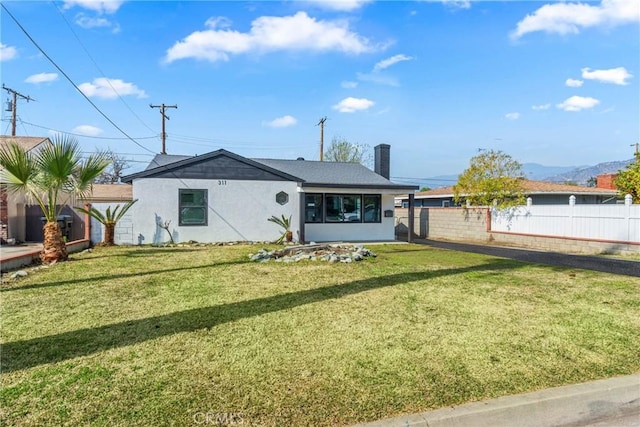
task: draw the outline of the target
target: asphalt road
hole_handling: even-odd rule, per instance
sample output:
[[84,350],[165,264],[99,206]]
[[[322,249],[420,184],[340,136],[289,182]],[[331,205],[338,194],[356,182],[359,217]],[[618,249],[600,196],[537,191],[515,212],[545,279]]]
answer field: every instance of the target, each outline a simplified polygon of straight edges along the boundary
[[477,245],[449,242],[420,239],[414,239],[412,243],[422,244],[434,247],[458,251],[476,253],[505,258],[531,263],[576,268],[596,271],[629,276],[640,277],[640,261],[624,260],[601,256],[574,255],[514,248],[485,245]]

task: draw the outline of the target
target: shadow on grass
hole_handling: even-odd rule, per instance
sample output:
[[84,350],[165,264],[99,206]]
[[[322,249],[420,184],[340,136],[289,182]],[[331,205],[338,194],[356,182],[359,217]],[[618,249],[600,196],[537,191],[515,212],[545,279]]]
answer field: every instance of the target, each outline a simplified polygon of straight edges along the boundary
[[294,292],[256,299],[181,311],[163,315],[78,330],[20,341],[8,342],[2,346],[2,356],[0,367],[1,372],[9,372],[62,361],[77,357],[85,356],[109,349],[131,345],[177,333],[188,332],[209,328],[225,323],[333,299],[381,288],[475,271],[485,271],[510,270],[524,265],[508,260],[495,260],[484,264],[468,267],[388,275],[319,288]]
[[212,268],[229,265],[237,265],[251,262],[247,260],[238,260],[236,261],[229,261],[193,266],[185,266],[173,268],[145,271],[139,271],[130,273],[114,274],[81,278],[75,279],[41,283],[22,286],[0,288],[0,293],[25,290],[67,285],[79,283],[92,283],[101,281],[143,276],[176,272],[188,270],[194,270],[208,268]]

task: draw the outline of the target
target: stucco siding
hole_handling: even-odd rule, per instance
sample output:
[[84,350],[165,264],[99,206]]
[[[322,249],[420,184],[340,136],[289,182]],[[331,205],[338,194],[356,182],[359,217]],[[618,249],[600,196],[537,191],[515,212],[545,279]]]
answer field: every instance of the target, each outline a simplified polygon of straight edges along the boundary
[[[299,194],[297,190],[297,183],[284,181],[209,180],[195,179],[144,178],[134,180],[133,185],[133,198],[140,200],[130,209],[134,218],[133,235],[136,243],[149,244],[158,244],[170,240],[167,231],[157,226],[158,222],[170,221],[170,228],[175,242],[185,242],[191,240],[202,242],[254,241],[271,241],[279,237],[283,231],[275,224],[266,220],[273,215],[292,217],[291,229],[296,240],[299,229]],[[179,189],[207,189],[207,226],[179,226],[179,193]],[[276,202],[276,196],[282,190],[290,196],[288,202],[282,206]]]

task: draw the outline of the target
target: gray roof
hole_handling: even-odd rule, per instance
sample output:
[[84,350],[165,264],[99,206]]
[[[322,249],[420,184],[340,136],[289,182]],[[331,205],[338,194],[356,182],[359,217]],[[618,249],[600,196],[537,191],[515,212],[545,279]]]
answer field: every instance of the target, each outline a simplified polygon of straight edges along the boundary
[[163,166],[179,161],[188,159],[194,156],[182,155],[156,154],[149,164],[145,170],[149,170],[158,167]]
[[305,186],[378,187],[404,187],[405,189],[414,188],[414,186],[396,184],[358,163],[346,162],[329,162],[298,160],[266,159],[254,159],[252,160],[278,170],[302,179]]
[[301,181],[303,186],[309,187],[362,188],[375,188],[408,191],[417,189],[417,186],[394,183],[358,163],[309,161],[303,160],[259,159],[247,159],[222,149],[200,156],[190,156],[158,154],[154,158],[143,172],[123,177],[123,182],[130,182],[134,179],[153,175],[162,170],[179,169],[196,160],[219,156],[226,156],[242,160],[246,163],[252,163],[256,166],[283,176],[288,179]]

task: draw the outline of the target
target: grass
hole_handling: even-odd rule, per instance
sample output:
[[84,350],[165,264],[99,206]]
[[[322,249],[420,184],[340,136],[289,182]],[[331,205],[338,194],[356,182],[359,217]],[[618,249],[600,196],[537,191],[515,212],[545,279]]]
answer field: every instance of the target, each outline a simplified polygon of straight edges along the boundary
[[249,262],[247,255],[260,249],[254,246],[160,248],[144,247],[102,248],[2,285],[2,329],[0,411],[1,425],[184,425],[224,423],[250,425],[345,425],[499,396],[640,371],[640,279],[565,268],[538,266],[487,256],[441,250],[417,245],[369,246],[379,257],[352,264]]

